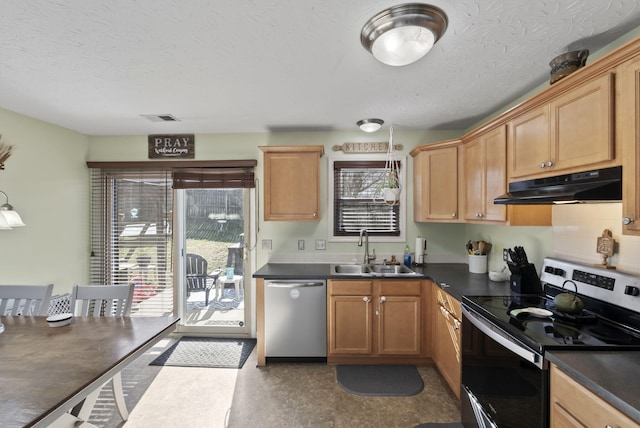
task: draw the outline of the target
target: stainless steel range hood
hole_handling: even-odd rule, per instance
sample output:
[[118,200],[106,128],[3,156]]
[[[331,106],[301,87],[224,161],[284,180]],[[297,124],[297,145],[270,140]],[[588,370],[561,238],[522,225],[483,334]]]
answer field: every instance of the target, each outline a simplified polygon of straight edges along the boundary
[[613,168],[600,169],[576,173],[510,183],[508,192],[494,200],[494,204],[538,204],[573,203],[619,202],[622,198],[622,166],[612,167]]

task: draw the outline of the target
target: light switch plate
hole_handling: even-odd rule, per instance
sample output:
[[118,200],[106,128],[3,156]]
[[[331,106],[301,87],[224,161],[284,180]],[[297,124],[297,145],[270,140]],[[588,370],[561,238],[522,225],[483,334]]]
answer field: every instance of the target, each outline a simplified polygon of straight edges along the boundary
[[272,240],[270,239],[263,239],[262,242],[262,249],[265,250],[272,250]]
[[302,240],[298,240],[298,250],[304,250],[305,248],[305,240],[301,239]]
[[315,240],[315,249],[318,250],[326,250],[326,241],[324,240]]

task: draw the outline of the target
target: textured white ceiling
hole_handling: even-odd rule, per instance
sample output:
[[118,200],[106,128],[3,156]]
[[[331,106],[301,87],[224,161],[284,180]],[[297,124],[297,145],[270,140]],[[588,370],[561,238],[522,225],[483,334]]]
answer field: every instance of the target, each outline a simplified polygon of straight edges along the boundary
[[[640,3],[636,0],[430,0],[450,17],[448,31],[425,58],[407,67],[390,67],[377,62],[360,44],[359,36],[362,26],[371,16],[396,3],[385,0],[135,0],[3,0],[0,16],[0,107],[92,135],[171,133],[258,132],[295,129],[355,129],[357,120],[374,116],[401,129],[462,129],[549,79],[549,60],[568,50],[585,47],[593,51],[640,24]],[[151,123],[142,114],[172,114],[181,120],[175,123]]]

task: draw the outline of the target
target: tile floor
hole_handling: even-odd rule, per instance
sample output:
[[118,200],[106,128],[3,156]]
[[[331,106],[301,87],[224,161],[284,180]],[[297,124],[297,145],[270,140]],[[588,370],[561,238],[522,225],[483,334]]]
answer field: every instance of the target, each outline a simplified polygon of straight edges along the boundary
[[336,382],[334,367],[324,364],[297,364],[273,363],[261,368],[256,368],[256,352],[255,348],[242,369],[189,368],[149,366],[148,363],[174,343],[177,337],[169,337],[124,370],[123,380],[130,417],[126,423],[120,420],[111,400],[109,391],[104,391],[90,421],[102,428],[124,427],[131,428],[145,427],[261,428],[312,427],[326,428],[385,427],[411,428],[424,422],[460,422],[459,403],[437,371],[431,367],[418,368],[426,387],[421,393],[410,397],[369,397],[353,395],[344,391]]

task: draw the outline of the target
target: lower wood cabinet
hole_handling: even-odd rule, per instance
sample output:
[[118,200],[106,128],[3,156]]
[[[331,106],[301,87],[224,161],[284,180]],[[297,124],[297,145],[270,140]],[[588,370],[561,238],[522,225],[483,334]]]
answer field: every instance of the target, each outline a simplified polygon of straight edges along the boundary
[[434,320],[432,324],[433,331],[432,352],[432,358],[440,372],[453,391],[456,396],[460,399],[461,377],[461,307],[460,302],[434,284],[432,287],[432,303],[433,307],[432,314]]
[[557,366],[552,364],[550,375],[550,427],[555,428],[594,427],[609,427],[613,428],[636,427],[637,423],[562,371]]
[[397,280],[329,280],[328,285],[328,363],[368,361],[375,360],[386,363],[400,362],[415,363],[429,351],[424,345],[424,329],[422,280]]

